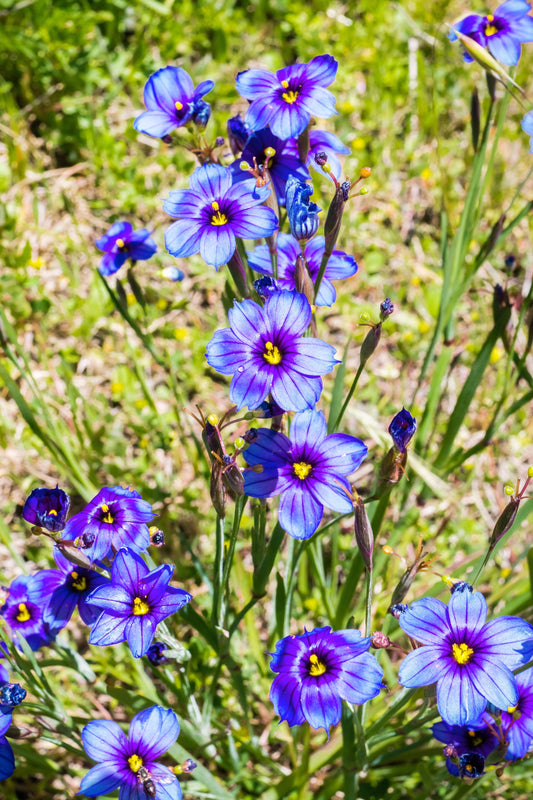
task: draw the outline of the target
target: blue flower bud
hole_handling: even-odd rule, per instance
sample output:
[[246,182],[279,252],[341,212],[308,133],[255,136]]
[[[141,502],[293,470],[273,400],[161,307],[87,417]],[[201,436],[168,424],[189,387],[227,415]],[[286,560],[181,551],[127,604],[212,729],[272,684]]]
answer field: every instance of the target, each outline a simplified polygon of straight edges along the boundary
[[0,687],[0,705],[13,707],[18,705],[25,699],[27,692],[23,687],[16,683],[7,683]]
[[251,132],[249,127],[242,118],[240,114],[227,120],[227,132],[231,150],[234,155],[239,155],[244,149],[247,140]]
[[146,654],[148,659],[153,666],[158,666],[163,664],[168,661],[167,657],[162,654],[167,648],[165,644],[160,641],[156,641],[149,647]]
[[64,491],[56,486],[56,489],[38,488],[33,490],[25,503],[22,513],[23,518],[31,524],[39,526],[53,532],[61,531],[65,526],[66,519],[70,505],[70,498]]
[[417,425],[416,420],[404,407],[393,419],[388,430],[393,440],[394,445],[399,452],[404,453],[416,430]]
[[205,128],[209,120],[211,112],[211,107],[209,103],[201,99],[195,99],[195,101],[190,104],[191,112],[191,119],[199,128]]
[[394,310],[394,306],[390,298],[386,298],[380,305],[380,314],[382,321],[388,317],[392,314]]
[[318,229],[319,224],[318,213],[321,209],[313,202],[308,199],[313,192],[313,187],[291,175],[287,180],[286,189],[286,207],[291,231],[295,238],[300,241],[312,238]]
[[274,279],[267,276],[265,276],[254,281],[253,285],[258,295],[264,300],[269,296],[275,292],[279,290],[277,285]]

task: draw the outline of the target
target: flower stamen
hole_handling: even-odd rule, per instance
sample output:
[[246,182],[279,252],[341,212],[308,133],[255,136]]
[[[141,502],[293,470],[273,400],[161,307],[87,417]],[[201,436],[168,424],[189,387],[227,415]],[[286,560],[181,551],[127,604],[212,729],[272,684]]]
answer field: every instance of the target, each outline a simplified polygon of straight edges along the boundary
[[50,509],[47,513],[50,517],[50,515],[57,516],[58,514],[57,510],[53,509]]
[[128,758],[128,763],[132,772],[137,773],[143,765],[143,760],[136,754],[134,754]]
[[114,524],[114,519],[110,512],[109,506],[104,503],[99,507],[103,513],[102,518],[101,516],[101,521],[109,524]]
[[18,622],[25,622],[31,619],[31,615],[25,603],[18,603],[18,612],[16,618]]
[[454,643],[452,647],[452,654],[457,663],[461,665],[468,663],[475,651],[465,643],[458,644]]
[[220,212],[220,208],[218,202],[213,201],[211,205],[214,212],[216,213],[211,216],[211,224],[217,226],[224,225],[228,223],[228,218],[224,213]]
[[298,92],[296,91],[290,90],[290,91],[282,93],[282,99],[286,102],[290,104],[291,104],[295,103],[298,97]]
[[263,353],[263,357],[269,364],[276,365],[282,361],[282,357],[278,347],[273,345],[272,341],[267,341],[265,344],[265,352]]
[[487,24],[484,29],[484,34],[489,37],[494,35],[500,32],[498,28],[491,24],[494,20],[494,16],[491,14],[486,16]]
[[79,572],[73,571],[71,573],[71,587],[76,590],[81,592],[87,588],[87,581],[85,576],[79,576]]
[[325,665],[320,661],[315,653],[310,655],[309,662],[309,675],[312,676],[317,677],[324,674],[327,670]]
[[122,238],[118,238],[116,241],[116,246],[120,249],[124,248],[125,247],[125,243],[123,239]]
[[293,462],[293,469],[294,475],[301,480],[303,480],[308,476],[312,469],[312,465],[308,463],[301,461],[303,462]]
[[134,599],[132,613],[137,616],[144,615],[150,612],[150,607],[147,602],[143,599],[139,597],[135,597]]

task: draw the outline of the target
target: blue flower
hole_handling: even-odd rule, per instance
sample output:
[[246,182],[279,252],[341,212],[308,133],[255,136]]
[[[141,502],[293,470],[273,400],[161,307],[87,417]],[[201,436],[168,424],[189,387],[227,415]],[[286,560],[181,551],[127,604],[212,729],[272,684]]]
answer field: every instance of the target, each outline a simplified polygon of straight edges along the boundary
[[14,756],[13,751],[4,734],[10,726],[11,722],[11,717],[7,715],[0,716],[0,781],[8,778],[13,774],[15,767]]
[[286,187],[286,205],[287,213],[292,234],[298,241],[310,239],[317,231],[319,224],[318,214],[321,209],[313,202],[308,199],[313,192],[313,187],[290,174],[287,180]]
[[227,120],[227,132],[231,150],[234,156],[241,154],[245,146],[251,131],[249,127],[243,119],[240,114],[239,114]]
[[307,169],[299,159],[297,151],[289,153],[285,142],[275,136],[270,129],[266,128],[251,135],[247,140],[241,157],[229,165],[233,173],[233,181],[236,183],[249,178],[249,173],[240,168],[243,162],[247,163],[254,169],[256,165],[261,168],[267,163],[268,175],[272,181],[278,202],[285,205],[286,184],[290,174],[304,181],[310,177]]
[[[358,267],[353,257],[341,251],[333,251],[328,263],[315,301],[317,306],[332,306],[336,299],[336,291],[331,281],[344,279],[353,276],[357,271]],[[276,282],[279,289],[295,290],[295,273],[297,257],[302,254],[302,249],[299,243],[293,236],[281,233],[277,239],[278,277]],[[312,281],[315,282],[325,250],[325,240],[323,236],[317,236],[306,243],[304,253]],[[270,277],[273,273],[270,253],[266,245],[258,245],[253,252],[248,254],[248,261],[253,270]]]
[[416,420],[404,407],[392,420],[388,430],[393,440],[395,448],[401,453],[405,453],[408,445],[416,431],[417,425]]
[[38,488],[33,490],[25,502],[22,513],[23,518],[28,522],[33,525],[39,526],[53,532],[61,531],[64,528],[70,505],[70,498],[64,491],[56,486],[56,489]]
[[271,235],[278,227],[277,217],[273,211],[262,204],[271,191],[267,186],[257,188],[253,179],[232,186],[232,171],[220,165],[209,163],[197,168],[190,178],[190,190],[171,191],[169,197],[163,204],[165,212],[178,220],[169,227],[165,235],[165,243],[169,252],[176,257],[185,257],[200,253],[205,262],[217,268],[230,260],[236,248],[236,238],[253,239]]
[[332,631],[330,627],[322,627],[298,636],[288,636],[277,642],[270,665],[272,670],[279,673],[274,680],[270,692],[270,698],[278,715],[291,726],[307,722],[315,729],[322,727],[329,733],[330,727],[340,721],[342,710],[342,700],[355,704],[362,704],[378,695],[383,686],[383,671],[372,654],[367,652],[371,642],[370,638],[363,638],[357,629]]
[[52,627],[45,622],[43,614],[48,598],[53,590],[50,580],[36,580],[35,576],[20,576],[11,583],[8,596],[0,612],[10,627],[14,643],[18,645],[16,632],[20,632],[28,643],[32,650],[37,650],[42,646],[50,643],[56,635],[58,628]]
[[90,644],[105,646],[127,641],[134,657],[140,657],[146,654],[152,642],[158,623],[175,612],[192,599],[189,593],[181,589],[168,586],[174,570],[173,566],[163,565],[151,572],[141,557],[131,549],[123,548],[116,554],[111,571],[111,582],[94,590],[86,601],[102,611],[91,631],[89,639]]
[[269,125],[275,135],[284,140],[299,136],[308,124],[312,115],[322,118],[327,118],[335,114],[335,96],[325,88],[335,80],[338,64],[331,55],[321,55],[314,58],[309,62],[286,67],[274,73],[263,69],[251,69],[238,74],[235,86],[241,95],[252,102],[245,117],[247,124],[254,130],[261,130]]
[[260,473],[250,470],[245,471],[244,492],[250,496],[263,498],[281,495],[279,510],[279,522],[283,529],[292,536],[299,539],[307,539],[315,532],[322,518],[324,506],[340,513],[352,512],[351,488],[345,477],[357,469],[367,454],[367,447],[360,439],[341,433],[327,435],[327,425],[323,412],[312,409],[296,414],[291,423],[290,436],[265,428],[257,429],[257,439],[242,453],[250,466],[263,465]]
[[501,714],[502,726],[509,744],[505,757],[506,760],[515,760],[523,757],[533,749],[533,668],[515,675],[518,689],[518,700],[514,707],[502,710]]
[[527,113],[521,121],[521,125],[524,131],[531,137],[530,142],[530,152],[533,153],[533,110]]
[[153,706],[133,716],[127,737],[116,722],[108,720],[97,720],[89,722],[82,730],[82,740],[84,748],[89,757],[98,763],[82,779],[79,793],[94,797],[107,794],[120,787],[119,800],[141,800],[152,795],[146,789],[154,789],[157,800],[182,800],[181,786],[172,770],[155,761],[173,745],[178,736],[180,728],[177,718],[173,711],[157,706]]
[[[529,16],[531,8],[527,0],[508,0],[503,3],[491,14],[484,16],[476,14],[471,14],[454,24],[453,28],[472,39],[482,46],[487,47],[492,55],[502,63],[508,65],[516,65],[520,57],[522,43],[533,41],[533,18]],[[471,55],[464,51],[463,59],[468,62],[474,61]],[[458,38],[452,29],[449,38],[453,41]]]
[[93,562],[102,559],[126,545],[140,552],[146,550],[151,543],[147,524],[155,517],[151,505],[142,499],[138,492],[120,487],[103,487],[83,510],[69,519],[65,528],[64,538],[72,540],[80,537],[80,546]]
[[95,242],[97,248],[105,253],[101,260],[98,268],[100,273],[105,276],[113,274],[123,265],[128,258],[134,261],[149,259],[157,250],[157,246],[151,237],[149,232],[146,228],[134,231],[130,222],[115,222],[106,234]]
[[54,558],[59,569],[42,570],[34,576],[34,582],[37,587],[46,581],[47,587],[47,601],[43,616],[45,621],[52,629],[64,627],[70,619],[74,610],[78,605],[80,616],[85,624],[92,625],[95,621],[99,612],[87,603],[87,597],[96,588],[110,582],[107,578],[93,570],[76,566],[65,557],[55,545],[53,550]]
[[233,376],[230,387],[230,399],[241,408],[246,405],[251,409],[257,408],[270,393],[279,407],[285,410],[301,410],[314,406],[321,394],[322,382],[319,376],[329,373],[337,362],[334,348],[320,339],[304,336],[312,317],[311,308],[305,296],[296,292],[276,291],[267,298],[263,307],[248,299],[235,304],[228,314],[230,327],[216,332],[207,346],[207,361],[216,371]]
[[154,137],[161,138],[169,134],[172,130],[187,124],[190,120],[199,122],[203,128],[209,117],[210,105],[200,99],[214,87],[213,81],[209,80],[203,82],[195,89],[191,78],[185,70],[177,67],[168,66],[159,70],[150,76],[144,88],[144,102],[147,109],[136,118],[133,124],[134,128],[138,131]]
[[[456,777],[477,777],[482,773],[485,759],[498,745],[498,740],[495,734],[482,718],[467,725],[450,725],[443,721],[432,726],[433,736],[439,741],[445,744],[444,753],[447,759],[446,764],[448,771]],[[480,761],[475,764],[473,756],[482,757],[481,771],[479,771]],[[459,775],[462,769],[463,775]],[[472,774],[474,770],[478,774]]]
[[511,670],[524,663],[524,643],[532,638],[533,628],[519,617],[505,616],[486,621],[487,607],[483,596],[479,591],[465,591],[453,592],[447,606],[436,598],[424,598],[413,603],[399,618],[400,627],[410,636],[424,645],[408,654],[400,666],[399,682],[408,687],[424,686],[436,683],[438,709],[444,721],[451,725],[466,725],[479,719],[486,707],[488,701],[498,708],[515,706],[519,698],[517,683]]
[[[336,154],[348,154],[351,152],[349,148],[343,144],[339,138],[330,132],[321,130],[311,129],[309,133],[309,151],[305,164],[322,173],[322,169],[317,164],[315,160],[315,155],[321,153],[325,153],[327,157],[327,163],[331,169],[331,173],[338,181],[342,173],[342,165]],[[298,143],[297,139],[290,139],[285,146],[285,155],[298,156]]]

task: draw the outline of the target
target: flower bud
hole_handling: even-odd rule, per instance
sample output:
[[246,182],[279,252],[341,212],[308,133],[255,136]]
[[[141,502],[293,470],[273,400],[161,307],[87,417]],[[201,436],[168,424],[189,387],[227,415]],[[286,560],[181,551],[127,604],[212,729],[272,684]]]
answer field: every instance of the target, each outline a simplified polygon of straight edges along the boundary
[[362,344],[360,354],[360,364],[364,365],[375,351],[378,345],[381,335],[382,326],[381,322],[376,325],[372,325],[367,334]]
[[372,527],[364,504],[361,498],[357,496],[354,507],[354,529],[356,541],[362,556],[364,564],[369,571],[372,569],[372,559],[374,544],[374,537]]
[[313,237],[317,230],[319,225],[318,213],[321,209],[313,202],[308,199],[313,192],[313,187],[306,183],[290,175],[287,181],[286,188],[286,208],[290,226],[293,236],[300,241],[305,241]]
[[22,517],[28,522],[33,525],[37,525],[51,532],[57,532],[64,529],[70,505],[70,498],[64,491],[56,486],[56,489],[38,488],[33,490],[25,502],[22,513]]
[[300,293],[304,294],[311,306],[313,304],[314,296],[314,286],[308,267],[306,259],[302,254],[298,254],[295,267],[294,276],[295,290]]
[[14,707],[20,704],[25,699],[27,692],[19,683],[5,683],[0,688],[0,705]]
[[336,190],[328,210],[324,227],[325,245],[325,252],[329,253],[333,252],[340,230],[345,204],[348,199],[350,187],[350,182],[346,181],[341,184],[336,186]]
[[389,608],[389,612],[394,618],[399,619],[401,614],[405,613],[408,609],[408,605],[403,603],[396,603]]
[[247,140],[251,132],[249,127],[239,113],[238,115],[227,120],[227,127],[228,139],[232,153],[236,156],[240,154],[244,149]]
[[407,446],[411,440],[416,430],[417,426],[416,420],[404,407],[392,420],[388,429],[393,441],[396,450],[401,453],[405,453]]
[[392,314],[394,310],[394,306],[390,298],[386,298],[380,305],[380,318],[383,322],[387,318]]
[[372,173],[372,169],[369,167],[363,167],[360,171],[360,178],[363,179],[367,179]]
[[168,662],[169,659],[163,655],[164,651],[168,649],[164,643],[160,641],[155,641],[148,649],[146,655],[148,659],[153,666],[159,666],[163,664]]
[[321,167],[323,167],[327,164],[328,160],[328,158],[327,153],[323,151],[319,151],[314,154],[314,160],[317,165]]
[[379,631],[372,634],[371,639],[371,647],[378,649],[383,649],[387,648],[391,646],[391,642],[388,636],[386,636],[383,632]]
[[264,276],[254,281],[253,284],[255,290],[262,300],[266,300],[270,295],[279,290],[277,285],[274,279],[268,276]]

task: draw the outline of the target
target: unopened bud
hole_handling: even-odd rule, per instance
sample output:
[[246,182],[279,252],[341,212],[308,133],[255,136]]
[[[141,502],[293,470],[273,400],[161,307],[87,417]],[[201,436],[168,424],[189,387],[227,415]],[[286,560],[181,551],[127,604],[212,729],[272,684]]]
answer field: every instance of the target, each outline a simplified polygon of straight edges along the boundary
[[383,320],[389,317],[394,311],[394,306],[390,298],[386,298],[380,305],[380,318]]
[[360,189],[358,194],[362,196],[368,194],[370,191],[368,187],[364,186],[363,185]]
[[328,160],[327,152],[321,151],[314,154],[314,160],[317,165],[321,167],[323,167],[327,164]]
[[371,572],[372,566],[372,559],[374,544],[374,537],[372,527],[362,499],[358,496],[356,499],[354,509],[354,529],[356,541],[366,568]]
[[310,275],[306,259],[302,254],[298,254],[295,267],[294,278],[295,287],[296,291],[304,295],[310,304],[312,304],[314,297],[314,285]]
[[494,527],[489,544],[489,550],[492,550],[500,540],[510,529],[514,523],[517,515],[521,500],[521,497],[512,497],[501,513]]
[[376,349],[380,340],[382,327],[381,322],[370,328],[362,344],[360,354],[360,361],[361,365],[364,365],[372,355]]
[[379,631],[372,634],[371,639],[371,646],[376,649],[382,649],[387,648],[391,646],[391,642],[388,636],[386,636],[383,632]]
[[408,611],[408,605],[403,603],[396,603],[389,608],[389,612],[394,618],[399,619],[402,614]]
[[369,167],[363,167],[360,171],[360,178],[363,179],[367,179],[372,173],[372,169]]

